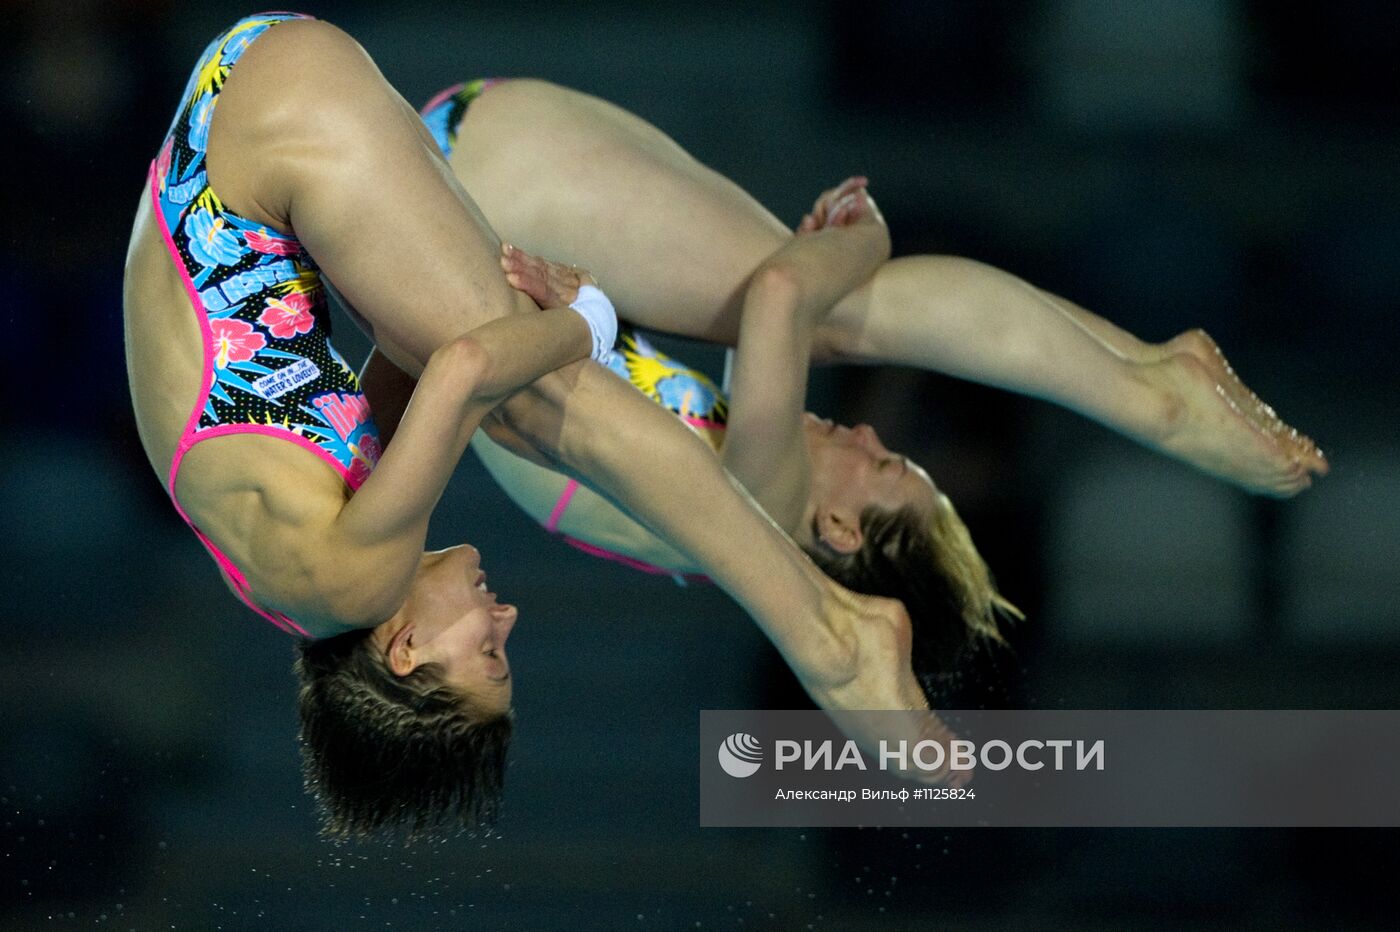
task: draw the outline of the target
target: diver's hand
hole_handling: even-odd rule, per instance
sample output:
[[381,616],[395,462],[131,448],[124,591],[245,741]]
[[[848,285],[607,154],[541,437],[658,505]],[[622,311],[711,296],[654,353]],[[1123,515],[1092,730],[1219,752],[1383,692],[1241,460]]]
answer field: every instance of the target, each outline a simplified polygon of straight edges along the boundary
[[532,255],[508,243],[503,243],[500,263],[509,285],[531,297],[541,309],[545,309],[569,306],[577,299],[580,288],[586,285],[597,286],[596,282],[588,271]]
[[[824,669],[796,670],[807,692],[830,716],[835,724],[868,753],[878,755],[882,740],[892,747],[904,740],[912,762],[914,745],[928,739],[943,745],[943,765],[938,771],[897,771],[899,776],[916,781],[960,787],[972,781],[972,770],[951,770],[951,742],[956,736],[928,706],[927,700],[913,673],[911,661],[912,629],[907,611],[896,600],[857,595],[829,581],[825,598],[827,622],[838,647]],[[870,710],[888,710],[881,716],[846,714]]]
[[501,264],[510,285],[531,297],[541,309],[568,307],[583,317],[588,324],[593,345],[590,358],[602,362],[607,361],[617,337],[618,323],[615,308],[587,271],[536,257],[503,242]]
[[852,176],[837,186],[823,192],[817,199],[811,212],[804,216],[796,231],[798,236],[834,227],[843,227],[866,223],[884,226],[884,219],[867,189],[868,179],[863,176]]

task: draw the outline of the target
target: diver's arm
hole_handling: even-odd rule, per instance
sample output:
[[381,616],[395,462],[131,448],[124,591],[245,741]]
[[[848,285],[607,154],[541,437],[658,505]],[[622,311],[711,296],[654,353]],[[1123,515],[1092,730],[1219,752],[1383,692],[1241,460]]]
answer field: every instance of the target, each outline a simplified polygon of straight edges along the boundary
[[395,442],[387,446],[379,464],[341,512],[338,522],[348,539],[367,543],[409,535],[421,539],[426,533],[428,519],[468,443],[484,416],[507,396],[546,373],[589,355],[593,338],[585,320],[569,308],[560,308],[528,315],[516,315],[491,321],[434,351],[396,428]]
[[[600,496],[583,486],[577,486],[559,531],[633,558],[688,572],[680,555]],[[562,494],[575,480],[521,455],[521,444],[515,443],[509,448],[478,428],[469,444],[496,483],[521,511],[541,525],[547,523]],[[360,373],[360,384],[370,403],[380,438],[388,449],[416,385],[416,381],[375,348]]]
[[[746,291],[734,363],[731,403],[722,461],[781,526],[792,531],[800,521],[809,483],[809,466],[801,422],[808,379],[808,362],[817,325],[839,298],[870,276],[889,255],[889,233],[872,200],[864,192],[862,179],[853,179],[819,198],[818,209],[829,198],[839,205],[820,221],[808,215],[797,235],[760,266]],[[821,230],[819,222],[832,224]]]
[[781,527],[792,531],[801,519],[810,470],[801,421],[808,380],[808,360],[815,322],[802,313],[801,287],[790,267],[772,263],[757,270],[745,295],[738,341],[733,364],[730,410],[721,460]]

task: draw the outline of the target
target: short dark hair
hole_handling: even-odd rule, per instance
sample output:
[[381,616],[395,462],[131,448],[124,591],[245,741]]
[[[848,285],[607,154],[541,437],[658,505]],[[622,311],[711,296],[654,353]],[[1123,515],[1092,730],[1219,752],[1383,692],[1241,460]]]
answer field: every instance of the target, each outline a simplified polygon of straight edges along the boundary
[[[1023,613],[997,591],[990,571],[973,544],[967,528],[950,503],[942,499],[929,519],[911,507],[892,511],[869,507],[859,517],[864,542],[858,552],[841,554],[819,543],[807,551],[810,557],[829,576],[853,592],[901,600],[911,617],[913,671],[931,700],[936,685],[948,681],[971,650],[989,643],[1006,644],[998,619],[1005,618],[1025,619]],[[814,539],[821,538],[814,525]]]
[[511,712],[479,715],[466,698],[446,686],[437,664],[422,664],[403,678],[395,675],[370,635],[370,628],[320,640],[302,640],[294,668],[299,680],[300,741],[306,787],[317,798],[323,817],[322,833],[337,840],[403,832],[409,840],[492,826],[500,810],[507,751],[513,727]]

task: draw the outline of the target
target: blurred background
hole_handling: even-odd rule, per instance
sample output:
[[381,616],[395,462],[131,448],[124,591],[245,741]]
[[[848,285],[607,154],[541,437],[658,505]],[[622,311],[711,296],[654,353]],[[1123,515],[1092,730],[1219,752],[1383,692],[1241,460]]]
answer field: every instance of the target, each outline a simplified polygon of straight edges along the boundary
[[[0,122],[6,133],[0,265],[0,425],[17,444],[0,479],[0,584],[8,617],[0,663],[0,927],[546,929],[1394,928],[1400,837],[1395,831],[699,830],[695,745],[699,708],[805,707],[805,700],[749,620],[716,591],[643,576],[575,553],[517,515],[470,456],[445,497],[430,545],[472,540],[524,619],[511,642],[519,721],[500,836],[415,848],[321,843],[298,775],[291,643],[231,598],[144,459],[131,417],[121,347],[121,263],[142,180],[198,54],[250,6],[188,0],[10,0],[0,6]],[[1334,473],[1292,503],[1253,500],[1047,405],[921,373],[824,371],[814,385],[813,408],[846,421],[867,420],[931,471],[957,503],[1009,597],[1029,612],[1010,652],[984,659],[948,690],[948,708],[1395,708],[1400,697],[1400,465],[1394,344],[1400,333],[1400,6],[1377,0],[1296,6],[1253,0],[945,0],[453,3],[317,3],[305,9],[349,30],[415,105],[448,84],[482,75],[541,75],[631,108],[795,223],[819,189],[852,172],[869,174],[900,253],[963,253],[1011,270],[1156,341],[1201,325],[1217,338],[1249,385],[1328,451]],[[715,349],[666,346],[718,375]],[[342,320],[336,345],[360,359],[366,343]]]

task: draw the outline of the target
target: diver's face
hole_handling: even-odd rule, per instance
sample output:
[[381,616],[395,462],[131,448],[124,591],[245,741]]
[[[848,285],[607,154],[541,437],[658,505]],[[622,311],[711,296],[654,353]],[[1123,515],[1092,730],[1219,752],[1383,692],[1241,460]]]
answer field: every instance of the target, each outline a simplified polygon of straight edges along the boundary
[[905,457],[886,449],[874,429],[864,424],[849,428],[808,413],[804,415],[804,428],[811,468],[809,503],[820,509],[838,507],[860,514],[871,507],[890,512],[912,507],[920,513],[931,515],[938,504],[940,493],[925,470]]
[[498,602],[496,594],[487,588],[486,576],[480,567],[480,553],[469,544],[424,554],[410,592],[411,613],[406,634],[418,663],[433,662],[443,667],[446,684],[466,695],[484,711],[507,711],[511,707],[512,687],[505,646],[518,614],[516,607]]

